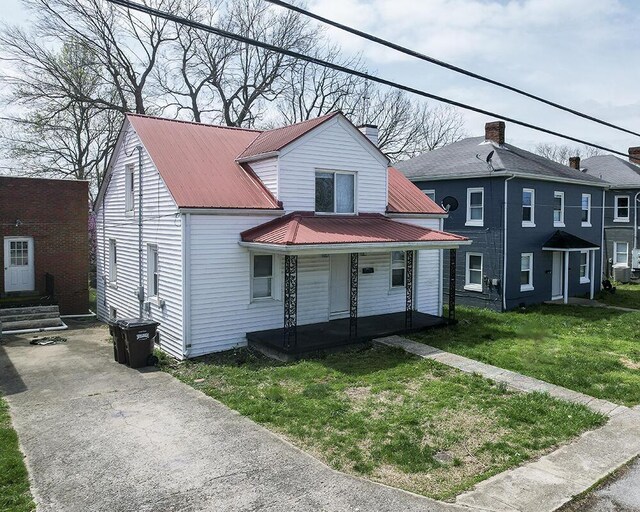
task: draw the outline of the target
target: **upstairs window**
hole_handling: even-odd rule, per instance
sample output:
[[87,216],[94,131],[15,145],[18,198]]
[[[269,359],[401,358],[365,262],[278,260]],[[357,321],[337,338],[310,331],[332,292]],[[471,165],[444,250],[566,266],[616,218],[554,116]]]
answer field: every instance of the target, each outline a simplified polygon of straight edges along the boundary
[[564,216],[564,192],[558,191],[554,191],[553,213],[554,227],[565,227]]
[[483,288],[482,284],[483,280],[483,255],[479,253],[466,253],[466,276],[464,289],[467,290],[482,292]]
[[521,256],[520,289],[522,291],[530,291],[534,289],[533,284],[533,253],[522,253]]
[[405,251],[393,251],[391,254],[391,288],[401,288],[405,287],[406,265],[405,260],[406,262]]
[[273,295],[273,255],[254,255],[252,261],[252,299],[262,299],[271,298]]
[[129,212],[133,213],[134,209],[134,178],[135,180],[134,165],[129,163],[125,168],[125,212]]
[[630,208],[629,209],[630,197],[628,196],[615,196],[615,203],[614,222],[629,222],[630,218],[629,214]]
[[522,195],[522,227],[535,227],[535,189],[528,189],[524,188]]
[[355,174],[353,173],[320,171],[315,174],[315,211],[322,213],[355,213]]
[[156,245],[148,245],[147,258],[147,269],[148,273],[147,280],[147,284],[148,288],[147,293],[148,297],[157,297],[159,293],[158,264],[158,249]]
[[435,202],[436,198],[435,190],[429,189],[431,190],[423,190],[423,193],[429,198],[433,201]]
[[579,270],[580,282],[581,284],[590,282],[589,274],[590,252],[588,251],[580,251],[580,265]]
[[109,262],[108,277],[110,285],[115,285],[117,281],[117,247],[115,239],[109,239]]
[[467,212],[466,225],[471,226],[483,226],[484,210],[484,188],[467,188]]
[[591,194],[582,194],[581,205],[581,225],[584,227],[591,227]]

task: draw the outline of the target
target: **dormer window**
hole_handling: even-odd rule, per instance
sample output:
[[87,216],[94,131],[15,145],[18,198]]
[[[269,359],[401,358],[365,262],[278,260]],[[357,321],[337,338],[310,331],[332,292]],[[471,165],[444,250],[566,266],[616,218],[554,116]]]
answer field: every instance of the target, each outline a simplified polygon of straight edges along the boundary
[[334,171],[317,171],[315,177],[315,211],[321,213],[355,213],[355,174],[353,173]]

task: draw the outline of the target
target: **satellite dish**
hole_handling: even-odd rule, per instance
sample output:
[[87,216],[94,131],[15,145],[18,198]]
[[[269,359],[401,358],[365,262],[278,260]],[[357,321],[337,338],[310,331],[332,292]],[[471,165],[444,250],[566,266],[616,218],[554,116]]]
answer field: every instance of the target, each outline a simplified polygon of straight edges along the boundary
[[491,164],[491,161],[493,156],[495,152],[493,149],[487,156],[486,159],[487,164]]
[[451,196],[446,196],[442,201],[442,205],[444,209],[448,212],[456,211],[459,205],[458,200]]

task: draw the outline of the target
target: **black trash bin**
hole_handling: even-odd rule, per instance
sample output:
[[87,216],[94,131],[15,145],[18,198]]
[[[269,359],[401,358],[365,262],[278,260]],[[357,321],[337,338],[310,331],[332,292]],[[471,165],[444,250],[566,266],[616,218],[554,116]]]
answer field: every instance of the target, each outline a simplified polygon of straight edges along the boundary
[[123,332],[117,322],[113,321],[109,321],[109,330],[112,337],[114,353],[114,360],[121,364],[128,364],[128,360]]
[[132,368],[140,368],[157,364],[158,360],[153,351],[157,328],[160,324],[154,321],[136,318],[131,319],[122,319],[117,322],[119,327],[122,331],[128,358],[127,364]]

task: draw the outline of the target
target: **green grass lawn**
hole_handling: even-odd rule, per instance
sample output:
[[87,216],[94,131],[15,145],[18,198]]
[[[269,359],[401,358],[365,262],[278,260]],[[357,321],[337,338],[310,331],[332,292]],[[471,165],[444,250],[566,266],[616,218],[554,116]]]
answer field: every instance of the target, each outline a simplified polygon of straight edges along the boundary
[[319,358],[284,364],[275,362],[245,350],[179,363],[163,358],[161,367],[187,383],[283,436],[336,469],[439,499],[448,499],[485,478],[538,456],[584,431],[603,424],[606,419],[582,406],[560,401],[543,394],[514,393],[479,376],[465,374],[435,362],[416,357],[394,348],[376,346],[362,350],[353,350]]
[[17,434],[12,427],[7,404],[0,396],[0,511],[23,512],[29,512],[35,510],[35,505],[32,500],[27,471],[18,444]]
[[598,300],[606,304],[613,306],[617,306],[629,308],[640,309],[640,284],[616,284],[616,293],[601,292],[598,297]]
[[415,340],[474,359],[517,372],[596,397],[627,405],[640,404],[640,313],[574,306],[543,305],[521,311],[498,313],[483,309],[459,308],[457,325],[412,336]]

